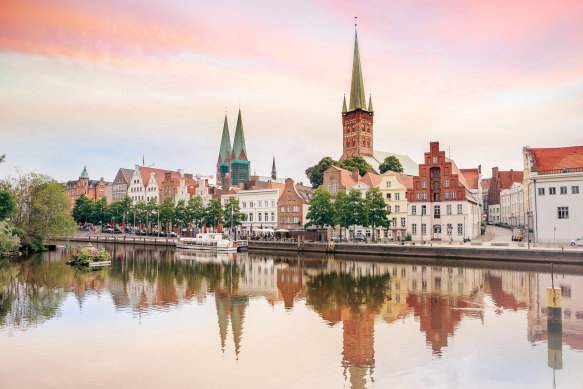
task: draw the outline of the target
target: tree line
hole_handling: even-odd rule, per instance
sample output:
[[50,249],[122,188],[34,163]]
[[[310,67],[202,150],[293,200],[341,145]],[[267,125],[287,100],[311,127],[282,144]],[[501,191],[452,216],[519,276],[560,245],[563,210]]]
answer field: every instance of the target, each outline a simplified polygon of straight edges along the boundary
[[321,186],[315,190],[310,203],[310,207],[306,217],[309,221],[308,225],[317,226],[321,228],[339,226],[346,229],[352,226],[373,227],[373,240],[376,235],[376,227],[382,227],[388,228],[391,222],[388,217],[390,215],[383,197],[382,193],[379,188],[370,188],[363,198],[361,190],[355,189],[351,189],[348,194],[344,191],[339,191],[335,196]]
[[167,231],[179,228],[211,226],[217,227],[219,224],[228,228],[239,225],[247,216],[240,211],[239,199],[230,197],[223,207],[217,199],[211,199],[206,208],[201,197],[196,195],[187,201],[181,199],[175,204],[171,197],[165,197],[160,205],[155,197],[149,201],[139,201],[134,204],[128,195],[122,200],[113,201],[109,205],[106,198],[95,201],[82,194],[76,201],[72,211],[73,219],[80,224],[90,223],[103,226],[114,224],[116,225],[135,226],[140,229]]

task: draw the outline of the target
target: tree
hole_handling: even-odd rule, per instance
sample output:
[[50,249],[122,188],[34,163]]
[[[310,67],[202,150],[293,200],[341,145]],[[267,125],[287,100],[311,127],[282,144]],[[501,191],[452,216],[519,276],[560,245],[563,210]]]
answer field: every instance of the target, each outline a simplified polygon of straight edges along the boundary
[[91,219],[95,225],[96,224],[105,225],[109,223],[111,219],[111,211],[106,198],[102,197],[101,199],[93,204],[93,213]]
[[315,190],[311,199],[309,209],[306,217],[309,221],[306,226],[313,225],[323,228],[326,226],[332,226],[336,225],[337,213],[333,203],[332,204],[333,195],[327,191],[327,190],[320,186]]
[[366,205],[368,209],[368,219],[369,225],[372,225],[373,229],[373,240],[376,240],[376,228],[377,226],[389,228],[390,224],[388,217],[390,213],[387,208],[386,204],[383,198],[383,195],[379,188],[373,187],[368,190],[365,197],[367,202]]
[[94,214],[94,206],[95,202],[89,199],[85,194],[81,194],[76,200],[75,204],[72,211],[72,216],[74,220],[78,223],[84,224],[91,221]]
[[136,221],[139,225],[140,223],[144,223],[144,225],[147,225],[148,219],[148,206],[146,202],[142,200],[138,201],[134,207],[134,211],[136,216]]
[[109,206],[110,213],[110,221],[113,220],[114,224],[117,224],[122,222],[123,218],[123,211],[121,201],[117,200],[112,202]]
[[[121,199],[120,206],[120,208],[122,220],[129,221],[127,220],[132,220],[133,216],[133,202],[127,194],[122,201]],[[131,217],[129,216],[132,215]]]
[[175,212],[175,206],[172,197],[166,197],[163,201],[159,208],[159,215],[161,224],[166,226],[166,230],[168,230],[168,226],[174,218]]
[[189,218],[188,211],[185,200],[179,200],[177,204],[176,204],[173,221],[173,224],[179,227],[184,228],[187,224],[188,226]]
[[[348,211],[348,196],[343,189],[336,194],[334,204],[337,214],[337,221],[341,228],[347,228],[351,225],[348,223],[347,217]],[[340,230],[340,234],[342,238],[342,230]]]
[[208,206],[205,211],[204,221],[205,221],[207,225],[217,226],[220,222],[222,225],[224,213],[222,207],[217,199],[211,199]]
[[357,189],[351,189],[348,195],[347,201],[346,212],[346,224],[354,226],[353,233],[353,239],[355,235],[355,225],[368,226],[368,211],[365,199],[362,198],[362,192]]
[[0,221],[0,254],[15,251],[20,247],[20,239],[14,231],[13,226],[9,223],[4,221]]
[[147,206],[147,224],[155,225],[158,226],[157,219],[158,214],[159,210],[159,205],[156,199],[152,198],[148,201]]
[[240,225],[246,218],[246,214],[241,212],[240,211],[240,204],[238,199],[234,197],[229,197],[227,201],[223,207],[225,227],[226,226],[231,229],[234,226]]
[[16,214],[16,199],[9,186],[4,183],[0,183],[0,221],[4,220],[13,216]]
[[193,227],[201,227],[204,221],[205,210],[201,196],[193,196],[189,201],[187,206],[188,216],[188,220],[193,222]]
[[329,157],[324,157],[315,165],[306,169],[305,173],[312,185],[314,189],[322,185],[323,181],[323,174],[326,169],[333,165],[338,165],[338,162]]
[[382,174],[386,172],[387,171],[391,171],[399,173],[403,173],[403,168],[401,163],[399,159],[395,156],[389,156],[385,158],[385,159],[379,166],[380,173]]
[[357,169],[359,170],[359,174],[362,176],[371,171],[373,167],[369,163],[365,161],[363,157],[359,155],[355,155],[354,157],[345,159],[339,162],[337,166],[350,171]]

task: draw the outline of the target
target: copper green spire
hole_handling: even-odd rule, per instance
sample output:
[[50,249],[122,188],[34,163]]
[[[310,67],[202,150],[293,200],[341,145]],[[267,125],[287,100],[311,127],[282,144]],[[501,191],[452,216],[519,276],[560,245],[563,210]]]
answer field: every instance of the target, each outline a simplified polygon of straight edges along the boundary
[[86,169],[86,166],[84,166],[84,168],[79,178],[82,179],[89,179],[88,173]]
[[366,110],[366,102],[365,98],[362,74],[358,46],[357,35],[355,31],[355,40],[354,53],[353,64],[352,77],[350,97],[350,103],[349,107],[351,111],[358,109]]
[[234,137],[233,150],[234,155],[233,158],[235,161],[240,159],[241,152],[244,152],[245,156],[245,160],[247,160],[246,154],[246,150],[245,141],[242,122],[241,114],[241,110],[239,109],[235,135]]
[[342,113],[346,113],[347,112],[347,108],[345,95],[344,94],[343,102]]
[[369,97],[369,101],[368,108],[368,112],[374,112],[373,109],[372,101],[371,96],[370,94]]
[[231,148],[229,128],[228,127],[227,117],[225,114],[225,117],[221,141],[219,157],[219,163],[223,163],[231,152]]

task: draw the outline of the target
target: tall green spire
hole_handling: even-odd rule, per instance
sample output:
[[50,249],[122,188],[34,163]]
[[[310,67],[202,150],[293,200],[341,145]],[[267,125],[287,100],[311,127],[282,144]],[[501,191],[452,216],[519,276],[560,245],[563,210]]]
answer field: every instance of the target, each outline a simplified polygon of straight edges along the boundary
[[369,101],[368,108],[368,112],[374,112],[373,110],[372,99],[370,94],[369,96]]
[[231,148],[230,137],[226,113],[225,117],[221,141],[219,157],[219,163],[223,163],[231,152]]
[[241,114],[241,110],[239,109],[235,135],[234,137],[233,150],[234,155],[233,160],[239,160],[240,155],[243,150],[245,156],[245,160],[247,160],[246,155],[247,157],[246,150],[245,141],[242,122]]
[[84,166],[84,168],[80,176],[78,177],[81,179],[89,179],[88,173],[86,169],[86,166]]
[[366,110],[366,103],[362,75],[358,45],[357,35],[355,31],[355,40],[354,53],[353,64],[352,77],[350,97],[350,103],[349,107],[351,111],[358,109]]
[[342,113],[346,113],[347,111],[347,107],[345,95],[344,94],[343,102]]

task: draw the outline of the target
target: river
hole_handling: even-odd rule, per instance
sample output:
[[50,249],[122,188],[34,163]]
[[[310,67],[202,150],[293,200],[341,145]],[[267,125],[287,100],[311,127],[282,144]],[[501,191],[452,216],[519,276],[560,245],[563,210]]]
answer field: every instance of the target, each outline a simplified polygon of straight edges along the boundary
[[[400,258],[378,263],[366,257],[343,258],[330,256],[253,253],[224,254],[178,251],[172,248],[152,248],[103,245],[113,253],[113,266],[101,271],[85,271],[65,265],[70,252],[64,249],[16,259],[0,259],[0,388],[277,388],[553,388],[583,388],[583,268],[555,266],[553,281],[548,266],[467,261],[420,261]],[[546,293],[552,283],[562,291],[562,309],[549,320]]]

